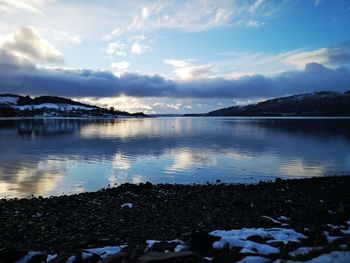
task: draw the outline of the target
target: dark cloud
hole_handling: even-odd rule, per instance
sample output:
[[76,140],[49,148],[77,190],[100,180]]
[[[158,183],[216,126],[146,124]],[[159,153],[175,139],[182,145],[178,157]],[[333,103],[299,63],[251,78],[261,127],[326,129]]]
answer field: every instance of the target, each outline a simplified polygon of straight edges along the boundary
[[160,76],[150,76],[135,74],[128,74],[118,77],[107,71],[77,70],[51,69],[39,68],[25,60],[20,60],[5,52],[0,50],[0,93],[14,93],[36,95],[54,95],[72,97],[108,97],[117,96],[122,94],[137,97],[168,97],[191,98],[251,98],[272,97],[290,94],[303,93],[323,90],[344,91],[350,89],[350,73],[348,68],[344,67],[333,69],[314,63],[306,64],[304,71],[288,71],[273,77],[258,75],[244,77],[236,80],[229,80],[221,78],[195,80],[186,82],[178,82],[166,79]]
[[346,42],[340,43],[339,45],[328,48],[327,49],[327,54],[329,63],[333,65],[349,65],[350,63],[350,41],[348,41]]

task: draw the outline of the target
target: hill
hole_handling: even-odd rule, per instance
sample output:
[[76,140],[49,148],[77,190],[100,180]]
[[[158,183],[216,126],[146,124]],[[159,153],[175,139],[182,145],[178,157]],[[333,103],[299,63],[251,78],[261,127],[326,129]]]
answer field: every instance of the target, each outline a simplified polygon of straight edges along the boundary
[[54,96],[41,96],[33,98],[29,96],[24,96],[13,94],[0,94],[0,117],[32,117],[36,116],[49,117],[122,117],[148,117],[143,113],[132,113],[116,110],[112,108],[107,109],[96,106],[83,103],[71,99]]
[[350,116],[350,91],[345,92],[343,93],[327,91],[323,91],[321,92],[317,92],[277,98],[245,106],[236,106],[224,108],[207,113],[205,116]]

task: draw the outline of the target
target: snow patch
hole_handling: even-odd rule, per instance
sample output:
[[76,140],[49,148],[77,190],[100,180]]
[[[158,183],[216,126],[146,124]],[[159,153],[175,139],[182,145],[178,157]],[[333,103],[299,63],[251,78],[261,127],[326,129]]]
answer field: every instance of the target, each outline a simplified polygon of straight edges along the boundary
[[75,261],[76,257],[74,256],[72,256],[68,258],[66,262],[67,263],[73,263]]
[[174,248],[174,252],[179,252],[183,250],[183,249],[187,247],[185,246],[180,244],[178,245]]
[[255,249],[260,254],[265,255],[279,253],[279,249],[274,247],[267,244],[261,244],[253,241],[247,240],[249,237],[257,235],[265,239],[269,239],[266,243],[278,242],[282,242],[286,244],[291,241],[298,242],[302,239],[307,237],[297,232],[292,229],[276,228],[267,229],[261,228],[242,228],[244,229],[231,230],[227,231],[221,230],[217,230],[210,232],[211,235],[222,238],[220,240],[213,243],[213,248],[218,249],[222,249],[226,244],[231,248],[236,247],[240,247],[245,248],[251,250]]
[[0,97],[0,104],[15,105],[17,104],[18,98],[19,97],[13,97],[8,96],[4,97]]
[[90,253],[96,254],[100,256],[103,259],[109,256],[110,255],[116,254],[120,252],[126,246],[122,245],[123,246],[109,246],[98,248],[85,249],[84,251]]
[[263,215],[262,217],[269,220],[274,223],[277,224],[281,224],[281,222],[272,218],[272,217],[267,216]]
[[305,262],[312,263],[349,263],[350,261],[350,252],[348,251],[335,251],[330,253],[321,255],[321,256],[314,258]]
[[147,247],[150,248],[155,244],[158,243],[162,242],[158,240],[146,240]]
[[124,203],[126,204],[122,204],[121,207],[122,208],[129,208],[129,209],[133,208],[133,204],[131,203]]
[[[186,247],[184,242],[182,240],[178,239],[174,239],[172,240],[164,241],[165,242],[172,244],[172,243],[176,243],[180,244],[175,247],[175,251],[175,252],[179,252],[177,251],[176,250],[177,249],[181,249],[178,251],[180,251],[184,248]],[[163,242],[163,241],[155,240],[146,240],[147,247],[150,248],[155,244],[158,243]]]
[[17,263],[25,263],[30,261],[35,255],[39,255],[43,253],[37,252],[28,252],[25,256],[16,262]]
[[276,219],[283,221],[288,221],[291,219],[285,216],[280,216]]
[[47,256],[47,260],[45,261],[49,262],[57,257],[57,254],[51,254]]
[[270,262],[270,260],[262,257],[256,256],[248,256],[237,262],[238,263],[266,263]]
[[93,110],[96,108],[78,105],[54,103],[42,103],[44,104],[32,105],[28,105],[18,106],[14,107],[20,110],[24,110],[41,109],[51,109],[63,111],[82,110],[91,111],[89,110]]
[[294,256],[303,255],[309,254],[310,252],[320,250],[323,248],[321,247],[300,247],[298,248],[293,251],[288,253],[290,257],[291,256],[294,257]]
[[328,243],[331,244],[338,240],[344,238],[341,236],[330,236],[329,232],[327,231],[323,231],[323,234],[326,238]]

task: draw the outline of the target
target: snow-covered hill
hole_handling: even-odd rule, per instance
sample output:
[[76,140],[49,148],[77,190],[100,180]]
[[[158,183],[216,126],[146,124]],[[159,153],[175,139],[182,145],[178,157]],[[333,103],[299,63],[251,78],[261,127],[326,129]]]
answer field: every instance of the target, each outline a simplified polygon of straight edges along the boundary
[[109,109],[98,107],[99,106],[85,104],[71,99],[53,96],[43,96],[32,98],[28,96],[22,96],[14,94],[4,94],[0,96],[0,117],[31,117],[35,116],[54,117],[114,117],[118,118],[123,117],[145,117],[146,115],[142,113],[138,113],[132,114],[127,112],[115,110],[113,108]]

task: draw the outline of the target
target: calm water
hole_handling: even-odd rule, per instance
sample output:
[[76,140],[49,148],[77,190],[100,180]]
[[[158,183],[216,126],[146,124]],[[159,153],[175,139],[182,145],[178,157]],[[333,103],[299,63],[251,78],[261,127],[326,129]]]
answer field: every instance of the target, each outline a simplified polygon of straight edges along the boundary
[[0,120],[0,197],[7,197],[37,195],[57,195],[96,190],[107,186],[127,182],[137,183],[148,181],[156,183],[196,183],[215,182],[217,178],[225,182],[253,182],[280,177],[322,176],[332,174],[350,174],[350,120],[280,119],[195,118],[157,118],[151,119],[100,120]]

